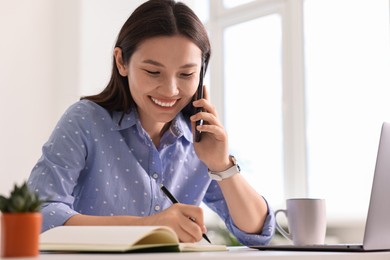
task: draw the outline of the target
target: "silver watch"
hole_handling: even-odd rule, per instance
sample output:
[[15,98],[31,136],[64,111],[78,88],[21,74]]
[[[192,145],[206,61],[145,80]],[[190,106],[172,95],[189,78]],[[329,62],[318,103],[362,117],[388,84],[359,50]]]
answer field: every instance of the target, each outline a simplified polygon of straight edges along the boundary
[[224,171],[220,172],[207,171],[210,177],[212,180],[221,181],[225,179],[229,178],[235,175],[236,174],[240,173],[240,168],[234,156],[230,155],[230,158],[233,163],[233,166]]

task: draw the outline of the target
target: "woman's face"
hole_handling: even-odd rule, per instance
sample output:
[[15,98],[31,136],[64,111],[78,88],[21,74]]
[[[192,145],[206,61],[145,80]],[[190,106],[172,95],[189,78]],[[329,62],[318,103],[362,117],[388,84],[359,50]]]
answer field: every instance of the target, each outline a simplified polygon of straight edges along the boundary
[[183,36],[162,36],[148,39],[142,42],[132,56],[127,67],[129,85],[131,94],[137,106],[142,124],[166,123],[170,121],[190,102],[197,89],[201,67],[201,50],[190,40]]

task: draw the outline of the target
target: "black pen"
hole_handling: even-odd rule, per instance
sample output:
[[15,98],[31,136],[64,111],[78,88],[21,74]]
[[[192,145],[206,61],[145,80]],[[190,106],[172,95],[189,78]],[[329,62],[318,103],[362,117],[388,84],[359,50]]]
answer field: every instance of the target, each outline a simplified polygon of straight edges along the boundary
[[[160,186],[161,189],[164,193],[170,200],[173,204],[178,203],[180,202],[170,193],[170,192],[162,183]],[[207,235],[203,233],[202,236],[203,238],[211,244],[211,242],[207,236]],[[189,218],[190,220],[195,222],[193,218],[189,217],[191,218]]]

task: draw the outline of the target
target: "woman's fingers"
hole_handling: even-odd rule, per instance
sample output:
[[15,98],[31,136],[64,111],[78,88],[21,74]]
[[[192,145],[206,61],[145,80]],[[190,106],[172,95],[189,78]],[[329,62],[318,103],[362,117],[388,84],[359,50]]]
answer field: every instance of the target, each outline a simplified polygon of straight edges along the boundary
[[178,203],[173,205],[169,208],[158,214],[151,216],[152,220],[152,225],[165,225],[171,227],[175,231],[179,238],[180,242],[194,242],[202,240],[202,235],[205,230],[204,222],[203,217],[203,212],[201,208],[197,206],[182,204]]
[[182,218],[180,222],[181,223],[181,227],[186,234],[191,234],[191,236],[196,240],[194,241],[198,241],[202,239],[202,235],[205,230],[204,220],[203,215],[203,210],[199,207],[191,205],[189,205],[181,204],[181,205],[180,209],[182,214]]
[[202,230],[199,225],[190,219],[190,218],[183,215],[181,220],[179,222],[180,227],[182,231],[181,235],[179,237],[180,240],[184,242],[193,242],[200,241],[202,238]]
[[206,99],[200,99],[192,102],[194,107],[198,107],[202,108],[203,112],[204,114],[204,112],[212,114],[216,117],[218,117],[217,112],[214,106]]

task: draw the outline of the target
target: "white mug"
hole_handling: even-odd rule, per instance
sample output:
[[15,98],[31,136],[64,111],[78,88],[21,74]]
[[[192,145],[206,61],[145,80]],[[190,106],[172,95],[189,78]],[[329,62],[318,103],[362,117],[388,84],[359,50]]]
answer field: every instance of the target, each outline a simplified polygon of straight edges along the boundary
[[283,213],[287,216],[288,232],[281,227],[276,219],[276,228],[283,236],[292,241],[294,245],[313,245],[324,244],[326,233],[326,216],[325,199],[300,198],[295,198],[286,200],[287,209],[280,209],[275,211],[275,218],[278,213]]

